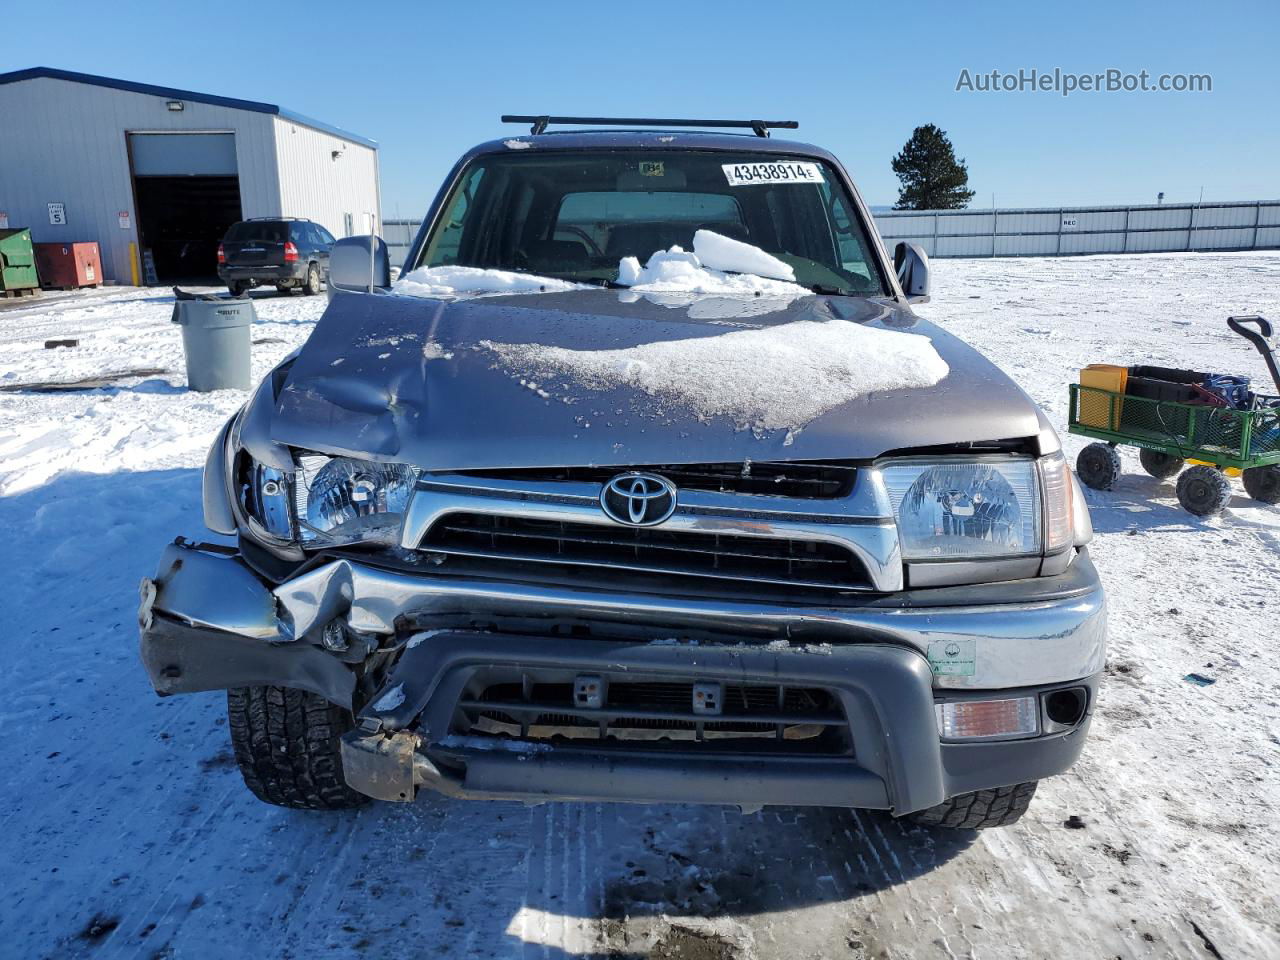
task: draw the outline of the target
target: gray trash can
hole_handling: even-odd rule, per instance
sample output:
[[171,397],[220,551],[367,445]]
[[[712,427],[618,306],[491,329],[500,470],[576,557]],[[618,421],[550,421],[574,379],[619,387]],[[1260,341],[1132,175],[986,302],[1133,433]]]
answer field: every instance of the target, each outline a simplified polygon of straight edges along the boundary
[[251,300],[215,297],[180,298],[176,300],[172,321],[181,324],[189,389],[200,392],[224,389],[250,389],[250,371],[251,325],[257,317]]

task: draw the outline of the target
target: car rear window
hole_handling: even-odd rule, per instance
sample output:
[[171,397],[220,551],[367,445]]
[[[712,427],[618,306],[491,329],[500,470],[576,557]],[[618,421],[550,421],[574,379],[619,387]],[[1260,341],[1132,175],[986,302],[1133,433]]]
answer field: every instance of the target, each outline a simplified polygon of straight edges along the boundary
[[251,242],[284,243],[287,239],[287,225],[279,221],[246,221],[232,225],[224,240],[235,242]]

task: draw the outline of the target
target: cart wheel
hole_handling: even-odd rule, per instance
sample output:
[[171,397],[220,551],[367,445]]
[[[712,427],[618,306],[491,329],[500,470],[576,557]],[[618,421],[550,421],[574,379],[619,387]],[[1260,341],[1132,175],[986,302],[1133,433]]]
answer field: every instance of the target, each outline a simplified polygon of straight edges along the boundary
[[1243,484],[1248,494],[1254,499],[1269,504],[1280,503],[1280,465],[1271,465],[1244,469],[1242,476]]
[[1178,474],[1185,465],[1185,460],[1157,451],[1145,449],[1141,449],[1139,453],[1139,459],[1144,470],[1151,476],[1159,480],[1168,479]]
[[1198,516],[1211,516],[1220,513],[1227,505],[1231,496],[1231,488],[1227,477],[1214,467],[1199,465],[1192,467],[1180,475],[1177,485],[1177,496],[1180,503],[1187,511]]
[[1100,490],[1107,490],[1111,488],[1122,472],[1121,461],[1115,448],[1106,443],[1096,442],[1085,447],[1077,457],[1076,470],[1078,478],[1089,487]]

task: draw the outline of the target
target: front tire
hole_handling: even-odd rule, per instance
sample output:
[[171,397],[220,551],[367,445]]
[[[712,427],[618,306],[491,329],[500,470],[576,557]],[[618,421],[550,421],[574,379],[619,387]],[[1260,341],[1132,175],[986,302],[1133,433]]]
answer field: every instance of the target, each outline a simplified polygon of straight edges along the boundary
[[370,799],[347,786],[343,774],[338,738],[354,726],[349,712],[312,693],[279,686],[256,686],[227,690],[229,728],[234,753],[245,784],[256,797],[266,803],[295,809],[332,810],[359,807]]
[[958,795],[938,805],[910,815],[910,819],[922,825],[960,829],[982,829],[1012,825],[1026,812],[1035,793],[1038,781],[1030,781],[1009,786]]
[[1188,512],[1201,517],[1213,516],[1222,512],[1230,501],[1231,495],[1230,483],[1225,475],[1213,467],[1197,465],[1182,473],[1178,481],[1176,491],[1179,502]]
[[303,290],[304,295],[312,296],[317,295],[321,292],[321,283],[319,267],[314,263],[309,266]]

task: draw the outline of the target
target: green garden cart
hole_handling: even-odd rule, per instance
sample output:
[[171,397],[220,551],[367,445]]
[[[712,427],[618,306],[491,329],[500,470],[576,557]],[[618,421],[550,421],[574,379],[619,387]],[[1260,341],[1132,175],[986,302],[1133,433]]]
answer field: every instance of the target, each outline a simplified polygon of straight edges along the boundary
[[1246,490],[1253,499],[1270,504],[1280,503],[1280,373],[1270,342],[1274,330],[1263,316],[1229,317],[1227,326],[1254,344],[1266,363],[1278,395],[1255,394],[1243,378],[1153,367],[1132,367],[1119,380],[1122,389],[1111,390],[1078,384],[1070,385],[1069,432],[1097,439],[1080,452],[1076,466],[1078,478],[1092,489],[1109,490],[1122,472],[1117,447],[1124,444],[1138,448],[1141,465],[1148,474],[1162,480],[1177,476],[1177,497],[1183,508],[1199,516],[1213,516],[1225,508],[1232,494],[1228,475],[1240,475]]

